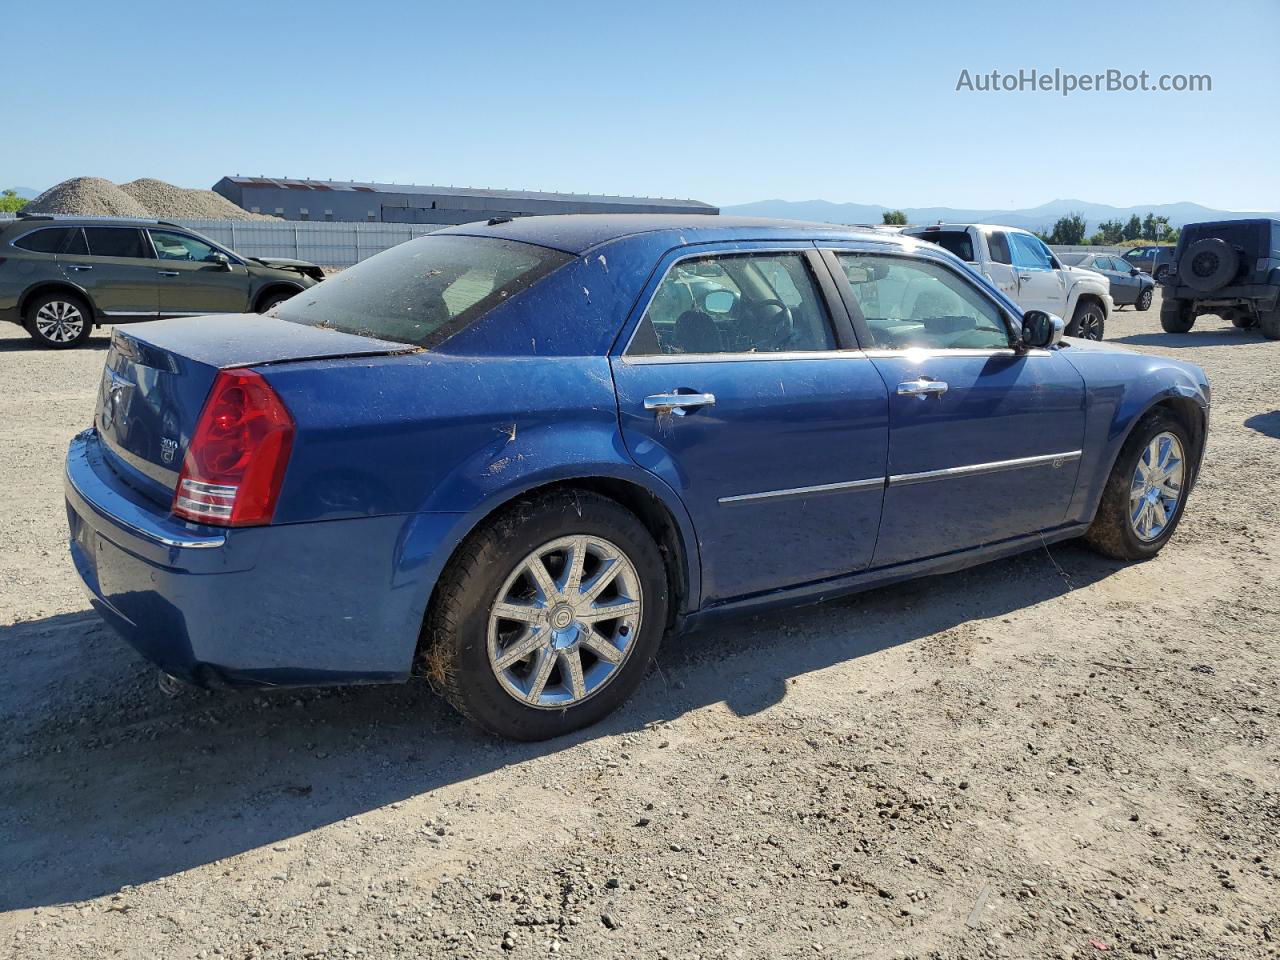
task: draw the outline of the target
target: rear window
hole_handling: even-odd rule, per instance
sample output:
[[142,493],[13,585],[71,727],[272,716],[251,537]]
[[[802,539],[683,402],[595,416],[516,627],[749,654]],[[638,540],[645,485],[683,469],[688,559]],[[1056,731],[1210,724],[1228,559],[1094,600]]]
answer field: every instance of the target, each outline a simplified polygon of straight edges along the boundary
[[62,248],[70,232],[70,228],[49,228],[39,229],[23,236],[14,241],[14,246],[31,252],[42,253],[58,253]]
[[975,262],[972,239],[967,231],[943,231],[927,232],[919,235],[921,239],[936,243],[966,262]]
[[1241,221],[1239,222],[1211,223],[1200,225],[1189,225],[1182,230],[1181,237],[1184,248],[1192,242],[1202,239],[1212,237],[1220,238],[1230,244],[1241,247],[1249,254],[1259,250],[1265,250],[1270,247],[1269,224],[1256,221]]
[[572,255],[538,246],[504,239],[450,235],[431,235],[404,242],[355,266],[281,304],[274,313],[284,320],[425,347],[436,346],[499,304],[572,259]]

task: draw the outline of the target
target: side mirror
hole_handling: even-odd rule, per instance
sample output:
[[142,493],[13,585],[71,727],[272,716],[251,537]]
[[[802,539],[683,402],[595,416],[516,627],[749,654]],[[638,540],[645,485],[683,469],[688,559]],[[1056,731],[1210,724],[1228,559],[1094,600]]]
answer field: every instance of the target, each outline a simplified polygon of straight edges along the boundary
[[224,270],[231,271],[231,264],[229,258],[224,254],[220,252],[215,252],[212,258],[213,262],[220,266]]
[[1143,272],[1137,267],[1131,267],[1130,272],[1130,276],[1137,276]]
[[703,312],[714,315],[723,315],[731,312],[736,302],[736,298],[732,291],[722,289],[707,293],[703,301]]
[[1061,317],[1037,309],[1024,312],[1021,337],[1021,346],[1026,349],[1048,348],[1057,344],[1064,336],[1065,324]]

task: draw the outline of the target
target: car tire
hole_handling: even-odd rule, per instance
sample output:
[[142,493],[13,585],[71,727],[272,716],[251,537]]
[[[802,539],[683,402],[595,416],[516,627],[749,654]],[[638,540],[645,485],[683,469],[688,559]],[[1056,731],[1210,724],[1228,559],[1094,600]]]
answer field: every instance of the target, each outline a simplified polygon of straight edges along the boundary
[[1065,332],[1066,336],[1077,337],[1088,340],[1101,341],[1104,335],[1105,321],[1105,314],[1102,307],[1094,301],[1090,300],[1078,303],[1072,319]]
[[1221,238],[1209,237],[1193,242],[1184,252],[1179,262],[1179,275],[1181,282],[1201,292],[1211,292],[1225,286],[1235,275],[1240,264],[1240,258],[1235,248]]
[[[595,723],[620,706],[642,682],[667,627],[668,575],[657,543],[636,516],[614,500],[588,491],[564,490],[516,503],[470,535],[451,560],[437,586],[424,629],[419,668],[459,712],[492,733],[515,740],[538,741],[566,734]],[[598,602],[602,596],[608,609],[623,603],[635,605],[632,615],[600,620]],[[595,599],[586,595],[610,569],[615,573]],[[581,566],[573,567],[574,550],[582,556]]]
[[1240,329],[1250,329],[1258,325],[1257,317],[1250,311],[1246,307],[1241,309],[1231,310],[1225,312],[1224,317],[1229,320],[1233,327]]
[[301,291],[297,290],[288,290],[280,289],[269,293],[260,300],[256,312],[260,314],[265,314],[281,303],[287,301]]
[[1144,311],[1150,309],[1154,296],[1153,287],[1147,286],[1139,294],[1134,306],[1137,311]]
[[[1156,555],[1170,539],[1183,514],[1197,458],[1186,429],[1178,419],[1166,411],[1156,410],[1144,417],[1135,427],[1123,446],[1105,486],[1095,518],[1085,535],[1086,542],[1095,550],[1114,559],[1132,561],[1148,559]],[[1148,483],[1149,479],[1158,475],[1177,459],[1176,476],[1160,483]],[[1177,499],[1171,505],[1166,496],[1176,486]],[[1170,458],[1166,461],[1160,460],[1166,453]],[[1148,465],[1154,466],[1157,472],[1152,473]]]
[[1164,283],[1168,276],[1170,271],[1169,265],[1165,264],[1156,269],[1153,276],[1157,283]]
[[1169,333],[1183,334],[1191,330],[1195,322],[1195,316],[1192,312],[1190,302],[1174,299],[1167,299],[1162,302],[1160,318],[1163,330]]
[[1269,340],[1280,340],[1280,305],[1271,311],[1259,314],[1257,325],[1264,337]]
[[93,328],[93,313],[87,302],[78,295],[58,291],[37,295],[27,306],[24,318],[24,325],[32,339],[40,346],[51,349],[67,349],[81,345],[89,338]]

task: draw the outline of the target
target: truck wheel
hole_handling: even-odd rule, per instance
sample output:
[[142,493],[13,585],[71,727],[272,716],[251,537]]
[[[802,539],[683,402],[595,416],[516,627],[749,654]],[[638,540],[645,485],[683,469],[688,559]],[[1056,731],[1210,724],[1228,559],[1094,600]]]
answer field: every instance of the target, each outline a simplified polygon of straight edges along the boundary
[[1274,309],[1265,313],[1261,313],[1258,318],[1258,326],[1264,337],[1270,340],[1280,340],[1280,304]]
[[25,315],[25,327],[34,341],[41,346],[53,349],[67,349],[83,344],[91,334],[93,325],[91,309],[83,299],[75,295],[60,291],[36,296],[28,305]]
[[1147,287],[1141,291],[1135,304],[1135,309],[1141,311],[1146,311],[1151,307],[1153,300],[1153,287]]
[[1190,302],[1174,299],[1167,299],[1162,302],[1160,319],[1163,330],[1169,333],[1176,333],[1181,334],[1190,331],[1195,321],[1195,316],[1192,312]]
[[1088,340],[1100,341],[1103,339],[1105,318],[1102,308],[1095,301],[1086,301],[1078,304],[1073,318],[1066,331],[1066,335]]
[[1157,409],[1141,420],[1125,443],[1108,479],[1095,517],[1085,536],[1086,542],[1100,553],[1118,560],[1143,560],[1155,556],[1172,535],[1183,513],[1192,469],[1192,447],[1185,428],[1169,413]]
[[1235,275],[1241,261],[1235,248],[1220,238],[1210,237],[1192,243],[1183,254],[1179,264],[1179,276],[1182,282],[1201,292],[1210,292],[1226,285]]
[[622,704],[640,684],[662,638],[667,622],[668,587],[665,565],[656,543],[635,515],[611,499],[586,491],[564,491],[519,503],[485,525],[464,543],[442,576],[426,624],[422,657],[427,677],[458,711],[494,734],[518,740],[540,741],[594,724]]

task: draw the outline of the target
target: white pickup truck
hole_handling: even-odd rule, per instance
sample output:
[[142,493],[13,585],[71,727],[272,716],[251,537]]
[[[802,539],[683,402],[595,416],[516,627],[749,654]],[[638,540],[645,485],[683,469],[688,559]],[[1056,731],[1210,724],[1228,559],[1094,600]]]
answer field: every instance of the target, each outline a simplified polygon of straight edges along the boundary
[[1093,271],[1065,266],[1041,240],[1032,233],[1014,228],[981,224],[940,224],[903,229],[902,234],[938,244],[965,261],[1025,310],[1036,309],[1056,315],[1067,321],[1066,335],[1100,341],[1113,306],[1107,277]]

